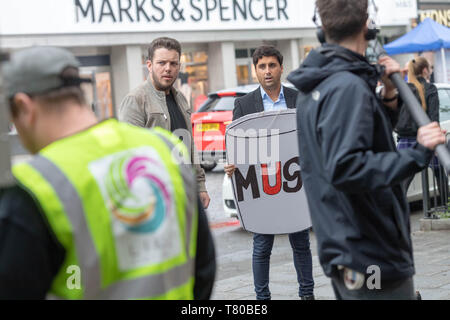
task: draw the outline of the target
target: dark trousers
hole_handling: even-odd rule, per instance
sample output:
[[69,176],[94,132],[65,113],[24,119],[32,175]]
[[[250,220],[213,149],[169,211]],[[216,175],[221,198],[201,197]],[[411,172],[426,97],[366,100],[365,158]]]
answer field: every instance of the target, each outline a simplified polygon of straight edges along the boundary
[[414,288],[413,280],[412,278],[404,279],[398,281],[386,282],[381,285],[381,289],[375,289],[371,290],[367,288],[365,283],[362,288],[357,290],[348,290],[343,279],[342,272],[339,277],[332,277],[332,286],[337,300],[417,300]]
[[[313,295],[314,284],[312,272],[312,257],[310,247],[309,234],[309,230],[305,230],[297,233],[289,234],[289,239],[293,252],[293,259],[299,285],[299,295],[300,297]],[[254,234],[253,241],[253,271],[255,292],[257,300],[267,300],[271,299],[271,295],[269,287],[269,280],[270,258],[274,240],[274,235],[270,235]]]

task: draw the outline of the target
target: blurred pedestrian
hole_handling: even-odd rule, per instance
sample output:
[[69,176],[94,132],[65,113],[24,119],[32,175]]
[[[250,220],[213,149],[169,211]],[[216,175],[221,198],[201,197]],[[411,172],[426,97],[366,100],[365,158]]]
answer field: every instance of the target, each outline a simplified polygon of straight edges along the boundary
[[[31,160],[14,166],[13,173],[17,181],[17,186],[5,191],[0,201],[0,299],[41,299],[45,298],[74,299],[209,299],[215,275],[214,248],[206,217],[195,192],[195,180],[192,167],[184,162],[189,162],[187,149],[174,135],[162,129],[145,130],[110,119],[99,123],[87,104],[80,85],[84,81],[78,74],[79,63],[71,53],[62,49],[50,47],[35,47],[16,52],[4,69],[12,118],[23,144],[33,156]],[[172,153],[173,148],[180,152]]]
[[[279,51],[275,47],[265,45],[256,49],[253,55],[253,61],[260,87],[254,91],[246,95],[235,100],[235,106],[233,112],[233,121],[249,114],[266,111],[283,110],[289,108],[294,109],[298,91],[281,85],[281,76],[283,72],[283,57]],[[314,300],[314,284],[312,270],[312,257],[310,248],[309,233],[310,229],[290,234],[289,239],[293,252],[294,265],[296,270],[299,287],[299,297],[303,300]],[[269,287],[269,280],[270,258],[274,241],[274,235],[260,234],[255,233],[253,237],[253,271],[255,292],[257,300],[266,300],[271,299],[271,295]],[[231,177],[236,169],[234,164],[229,164],[225,166],[225,172]],[[295,210],[294,207],[288,210]]]
[[[412,89],[430,120],[439,123],[439,98],[437,89],[434,84],[429,83],[431,73],[431,69],[428,60],[423,57],[418,57],[408,62],[408,80],[410,88]],[[401,109],[395,131],[398,135],[398,139],[397,149],[401,150],[413,147],[417,142],[416,138],[417,136],[418,126],[412,117],[407,107]],[[440,166],[438,159],[434,155],[430,164],[436,178],[437,184],[441,195],[447,194],[447,179]],[[414,177],[414,173],[404,181],[405,193],[407,191]]]
[[[399,104],[398,92],[389,77],[392,73],[400,71],[400,66],[392,58],[385,56],[378,61],[386,68],[383,74],[364,57],[369,41],[376,37],[376,30],[368,19],[368,0],[317,0],[316,4],[321,20],[325,44],[311,52],[300,68],[287,77],[301,92],[297,101],[297,115],[299,138],[299,148],[302,176],[310,210],[314,230],[318,243],[319,259],[326,275],[332,278],[332,285],[337,299],[416,299],[413,282],[414,268],[412,245],[410,234],[409,209],[401,184],[408,176],[424,169],[428,164],[437,145],[445,142],[445,137],[437,122],[418,129],[417,143],[413,148],[397,151],[392,137],[392,124],[397,116]],[[384,84],[383,99],[378,98],[374,91],[380,78]]]
[[177,40],[163,37],[155,39],[149,46],[148,53],[147,67],[149,71],[149,77],[145,82],[130,92],[123,100],[119,109],[119,120],[129,123],[136,126],[146,128],[161,127],[174,133],[180,136],[190,150],[192,163],[193,163],[197,173],[198,192],[202,203],[205,209],[209,206],[210,198],[207,192],[205,182],[205,174],[199,163],[198,155],[192,134],[191,115],[191,107],[183,94],[174,88],[174,84],[178,77],[180,70],[181,60],[181,45]]

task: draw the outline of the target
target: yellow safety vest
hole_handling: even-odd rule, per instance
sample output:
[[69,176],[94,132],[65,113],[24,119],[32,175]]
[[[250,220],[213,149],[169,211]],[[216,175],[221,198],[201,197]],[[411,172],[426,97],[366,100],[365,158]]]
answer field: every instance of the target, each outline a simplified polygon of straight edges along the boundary
[[49,296],[64,299],[169,299],[174,300],[193,299],[194,275],[198,217],[196,184],[186,147],[171,133],[159,128],[148,130],[135,127],[110,119],[72,136],[57,141],[46,147],[29,162],[13,166],[13,173],[21,186],[28,190],[42,209],[54,234],[65,249],[65,260],[52,284]]

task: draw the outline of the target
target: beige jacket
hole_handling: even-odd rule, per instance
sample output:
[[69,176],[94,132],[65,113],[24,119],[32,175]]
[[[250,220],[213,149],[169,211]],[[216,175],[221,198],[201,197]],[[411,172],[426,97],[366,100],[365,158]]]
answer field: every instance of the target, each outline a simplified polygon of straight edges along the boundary
[[[137,126],[145,128],[160,127],[170,131],[171,130],[170,121],[170,115],[167,106],[165,92],[156,90],[149,79],[128,94],[123,100],[119,109],[119,120]],[[188,103],[182,93],[172,87],[173,95],[184,117],[191,136],[190,142],[191,158],[197,173],[198,192],[206,192],[205,177],[204,171],[199,164],[198,154],[193,141],[191,119],[191,111]]]

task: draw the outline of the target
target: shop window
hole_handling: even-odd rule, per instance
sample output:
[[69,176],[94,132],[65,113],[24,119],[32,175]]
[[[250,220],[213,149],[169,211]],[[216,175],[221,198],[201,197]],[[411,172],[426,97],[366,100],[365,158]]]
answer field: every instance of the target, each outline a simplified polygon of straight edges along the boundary
[[248,49],[236,49],[235,51],[235,55],[237,59],[242,58],[248,58],[249,56],[249,54]]
[[258,81],[255,69],[252,62],[247,64],[238,64],[236,68],[237,74],[238,85],[243,85],[254,84],[258,83]]
[[147,65],[148,58],[148,54],[147,50],[145,50],[145,54],[144,52],[141,57],[142,59],[142,69],[143,81],[145,81],[148,77],[149,73]]
[[111,70],[110,65],[111,63],[109,55],[95,55],[91,56],[78,56],[77,58],[81,63],[80,74],[82,77],[90,79],[92,83],[81,85],[85,95],[87,104],[90,105],[99,120],[115,117],[115,113],[113,108],[111,86]]
[[236,49],[235,51],[235,55],[236,59],[248,58],[252,58],[253,55],[256,50],[256,48],[248,48],[244,49]]
[[105,119],[113,117],[114,114],[113,109],[111,87],[111,80],[109,72],[102,72],[100,73],[96,73],[96,81],[97,101],[97,105],[100,119]]
[[304,49],[304,53],[303,51],[304,57],[305,59],[314,48],[314,46],[305,46],[303,47]]
[[97,67],[90,70],[80,70],[80,75],[85,78],[91,79],[92,83],[88,84],[81,84],[86,98],[87,103],[95,113],[98,119],[101,120],[114,117],[115,113],[113,108],[111,86],[111,75],[108,68]]
[[197,51],[195,52],[190,52],[182,53],[181,60],[181,68],[179,78],[175,85],[184,95],[188,101],[192,110],[196,111],[207,98],[208,90],[208,54],[204,51]]
[[255,70],[253,64],[253,57],[252,59],[253,54],[256,50],[256,48],[248,48],[244,49],[235,49],[236,61],[236,69],[238,85],[245,85],[258,83]]
[[247,65],[238,65],[237,67],[237,71],[238,85],[247,85],[250,83],[249,74],[249,66]]

